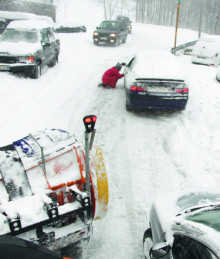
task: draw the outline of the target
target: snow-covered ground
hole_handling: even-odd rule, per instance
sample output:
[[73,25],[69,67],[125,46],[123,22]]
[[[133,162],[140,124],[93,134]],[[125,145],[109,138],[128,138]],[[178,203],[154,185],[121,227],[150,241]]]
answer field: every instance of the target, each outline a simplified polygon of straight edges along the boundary
[[[31,133],[44,128],[60,128],[75,133],[79,139],[83,139],[84,128],[82,119],[85,115],[94,114],[98,116],[97,125],[96,143],[101,145],[103,152],[108,172],[109,190],[109,207],[107,215],[104,219],[94,222],[94,232],[83,258],[90,259],[136,259],[143,258],[142,247],[142,238],[144,231],[148,226],[148,217],[151,204],[155,197],[169,191],[173,191],[204,187],[217,188],[220,181],[219,145],[220,141],[220,85],[215,79],[217,68],[191,64],[190,56],[177,56],[189,81],[189,100],[185,111],[177,113],[143,113],[127,112],[125,108],[125,93],[123,87],[123,79],[119,81],[116,89],[104,89],[96,87],[104,71],[119,62],[126,61],[136,52],[144,50],[157,50],[169,52],[174,44],[175,28],[133,23],[133,33],[128,36],[127,43],[117,47],[99,46],[93,45],[92,32],[100,23],[103,18],[103,10],[98,6],[91,5],[90,1],[74,0],[72,6],[64,6],[60,9],[59,19],[74,20],[74,13],[87,28],[87,33],[59,34],[61,42],[61,52],[58,65],[53,68],[45,69],[43,75],[37,80],[20,77],[1,72],[0,99],[0,145],[4,146]],[[197,39],[198,32],[179,28],[177,45]]]

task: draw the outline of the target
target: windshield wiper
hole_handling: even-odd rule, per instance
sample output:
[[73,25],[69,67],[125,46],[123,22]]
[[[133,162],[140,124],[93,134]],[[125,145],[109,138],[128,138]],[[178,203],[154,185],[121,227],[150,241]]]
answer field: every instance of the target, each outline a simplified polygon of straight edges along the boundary
[[207,211],[208,210],[218,210],[220,209],[220,205],[219,203],[217,204],[210,204],[204,205],[206,204],[200,205],[198,205],[194,207],[188,208],[179,212],[176,216],[178,216],[189,213],[199,210],[204,209]]

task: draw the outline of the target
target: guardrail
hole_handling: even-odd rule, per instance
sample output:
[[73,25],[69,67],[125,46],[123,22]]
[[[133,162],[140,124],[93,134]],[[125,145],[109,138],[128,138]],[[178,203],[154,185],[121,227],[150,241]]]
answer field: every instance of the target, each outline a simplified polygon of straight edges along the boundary
[[189,48],[188,50],[187,48],[196,44],[197,40],[190,42],[180,45],[175,48],[171,48],[171,54],[172,52],[175,56],[178,51],[182,51],[183,49],[183,53],[186,55],[190,55],[192,51],[193,50]]

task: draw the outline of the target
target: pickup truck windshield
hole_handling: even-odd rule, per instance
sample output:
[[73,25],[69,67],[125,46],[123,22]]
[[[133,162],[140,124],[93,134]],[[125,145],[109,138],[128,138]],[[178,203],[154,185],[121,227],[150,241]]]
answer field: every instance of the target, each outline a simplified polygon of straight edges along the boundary
[[1,41],[12,42],[21,42],[34,43],[38,42],[38,35],[36,31],[28,31],[22,30],[8,29],[2,34],[1,39]]

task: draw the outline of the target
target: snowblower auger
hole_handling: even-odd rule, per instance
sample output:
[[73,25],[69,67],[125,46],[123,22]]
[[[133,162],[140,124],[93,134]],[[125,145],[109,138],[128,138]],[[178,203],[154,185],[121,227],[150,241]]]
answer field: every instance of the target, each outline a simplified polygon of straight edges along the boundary
[[[99,148],[94,150],[99,150],[98,153],[92,149],[95,133],[94,125],[95,127],[96,116],[91,115],[85,117],[84,121],[86,129],[85,136],[85,147],[69,132],[57,129],[46,130],[42,130],[29,135],[7,146],[0,148],[0,235],[13,235],[18,237],[47,247],[52,250],[59,251],[69,246],[89,239],[92,234],[92,224],[94,219],[103,217],[105,215],[108,201],[108,185],[105,167],[101,152]],[[98,154],[89,158],[90,152]],[[104,187],[99,186],[103,181]],[[103,174],[99,173],[102,169]]]

